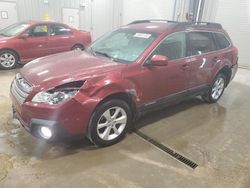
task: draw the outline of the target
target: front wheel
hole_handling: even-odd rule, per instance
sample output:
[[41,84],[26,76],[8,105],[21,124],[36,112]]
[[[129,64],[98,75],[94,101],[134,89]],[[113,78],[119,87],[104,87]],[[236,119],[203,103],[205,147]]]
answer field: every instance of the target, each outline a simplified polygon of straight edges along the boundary
[[6,50],[2,50],[4,51],[0,51],[0,68],[6,70],[12,69],[15,68],[18,62],[18,58],[16,54],[17,53],[12,52],[14,51]]
[[202,96],[205,101],[210,103],[214,103],[218,101],[221,97],[223,93],[226,86],[226,76],[225,78],[224,74],[219,73],[216,77],[214,81],[212,86],[209,91],[206,95]]
[[131,122],[132,117],[130,108],[126,102],[122,100],[114,99],[116,100],[111,100],[106,102],[99,106],[93,114],[90,121],[88,129],[88,136],[89,138],[95,145],[100,146],[107,146],[112,145],[118,142],[124,138]]

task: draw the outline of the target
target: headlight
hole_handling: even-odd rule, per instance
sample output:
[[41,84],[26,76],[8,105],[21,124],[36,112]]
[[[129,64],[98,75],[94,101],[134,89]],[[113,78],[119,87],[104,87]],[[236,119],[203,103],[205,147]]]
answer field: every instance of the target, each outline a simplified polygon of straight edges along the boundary
[[75,96],[79,89],[70,89],[70,90],[50,91],[43,91],[38,93],[33,97],[32,102],[39,103],[46,103],[52,105],[61,103],[66,101],[70,99],[74,96]]

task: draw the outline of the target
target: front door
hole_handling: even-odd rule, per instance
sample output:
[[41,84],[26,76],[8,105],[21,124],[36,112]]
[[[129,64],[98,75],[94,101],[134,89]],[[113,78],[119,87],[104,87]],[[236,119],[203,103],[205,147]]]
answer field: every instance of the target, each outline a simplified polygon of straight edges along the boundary
[[169,61],[167,66],[146,66],[144,65],[142,73],[145,84],[151,83],[150,87],[144,87],[144,94],[143,99],[144,97],[144,103],[150,102],[149,103],[160,100],[160,101],[164,102],[164,99],[169,100],[176,98],[182,97],[186,95],[187,86],[188,80],[187,82],[188,74],[188,65],[186,61],[186,34],[183,32],[177,33],[171,35],[162,41],[160,44],[153,52],[149,57],[147,61],[150,61],[151,57],[156,54],[163,55],[168,57]]
[[34,26],[26,31],[29,35],[27,38],[20,38],[18,48],[21,48],[18,50],[22,55],[22,59],[23,57],[24,61],[28,61],[33,59],[45,56],[51,54],[49,53],[48,42],[48,26],[45,24],[41,25],[38,25]]

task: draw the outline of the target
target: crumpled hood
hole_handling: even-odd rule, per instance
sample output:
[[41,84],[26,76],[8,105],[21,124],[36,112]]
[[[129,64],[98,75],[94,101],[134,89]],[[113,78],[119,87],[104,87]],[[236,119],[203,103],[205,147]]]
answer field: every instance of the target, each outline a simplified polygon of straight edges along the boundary
[[125,65],[118,63],[116,63],[107,58],[97,57],[94,56],[85,52],[77,51],[72,51],[70,52],[62,53],[41,58],[34,60],[27,64],[22,68],[20,72],[23,77],[30,83],[36,86],[38,86],[42,84],[44,88],[54,87],[64,83],[80,80],[85,80],[92,77],[96,77],[104,75],[111,71],[115,71],[116,73]]

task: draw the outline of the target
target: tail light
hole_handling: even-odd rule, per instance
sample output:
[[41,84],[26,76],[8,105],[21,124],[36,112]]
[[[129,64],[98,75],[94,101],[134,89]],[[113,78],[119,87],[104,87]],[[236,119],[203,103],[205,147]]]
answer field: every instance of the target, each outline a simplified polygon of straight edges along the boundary
[[239,52],[239,49],[236,47],[234,47],[234,52],[237,56]]
[[234,58],[234,64],[238,64],[238,60],[239,58],[238,53],[239,55],[239,49],[236,47],[235,46],[233,50]]

